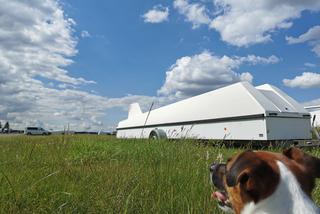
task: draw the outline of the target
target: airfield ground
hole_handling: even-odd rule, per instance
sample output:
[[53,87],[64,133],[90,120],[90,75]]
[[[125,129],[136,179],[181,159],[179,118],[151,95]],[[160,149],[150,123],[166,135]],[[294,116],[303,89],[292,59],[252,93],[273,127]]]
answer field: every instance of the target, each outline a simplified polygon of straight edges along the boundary
[[[210,199],[212,188],[209,180],[208,167],[214,161],[222,161],[243,149],[237,148],[226,148],[222,146],[212,146],[210,142],[205,145],[191,140],[169,141],[154,142],[145,140],[120,140],[110,136],[80,135],[26,136],[8,136],[0,136],[0,213],[220,213],[215,202]],[[314,192],[314,198],[317,204],[320,205],[320,182]],[[320,148],[307,148],[308,152],[320,158]],[[272,150],[278,151],[280,149],[272,148]]]

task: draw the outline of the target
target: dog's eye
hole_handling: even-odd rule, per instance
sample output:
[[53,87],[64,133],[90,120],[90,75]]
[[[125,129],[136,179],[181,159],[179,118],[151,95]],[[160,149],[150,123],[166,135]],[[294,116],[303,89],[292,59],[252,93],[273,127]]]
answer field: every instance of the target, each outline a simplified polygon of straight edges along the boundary
[[232,158],[228,158],[227,161],[227,163],[231,161]]

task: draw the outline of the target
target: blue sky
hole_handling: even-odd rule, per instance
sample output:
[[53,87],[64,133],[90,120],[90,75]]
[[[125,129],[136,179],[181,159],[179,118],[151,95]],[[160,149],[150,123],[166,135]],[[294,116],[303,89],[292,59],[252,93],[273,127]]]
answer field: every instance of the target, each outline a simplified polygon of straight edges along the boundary
[[[288,45],[285,39],[286,36],[297,36],[302,34],[312,27],[319,24],[320,17],[319,13],[307,11],[303,12],[301,17],[292,20],[293,25],[290,29],[278,30],[272,34],[272,41],[247,47],[235,47],[220,40],[220,34],[204,25],[196,29],[172,8],[172,1],[129,1],[125,3],[111,0],[106,2],[98,1],[65,1],[65,12],[77,22],[75,29],[79,38],[82,30],[88,31],[91,36],[86,38],[80,38],[78,46],[79,54],[73,58],[75,63],[67,69],[73,74],[86,77],[88,79],[96,81],[97,85],[89,85],[92,89],[103,95],[110,97],[120,97],[129,94],[138,94],[152,96],[157,96],[157,91],[163,84],[165,80],[165,73],[178,58],[198,54],[205,50],[212,52],[219,56],[226,55],[230,56],[235,55],[241,56],[251,54],[262,56],[274,55],[280,58],[280,62],[273,65],[251,66],[241,66],[237,71],[249,71],[254,76],[253,83],[257,85],[265,83],[271,83],[281,88],[299,101],[308,101],[319,97],[319,88],[303,89],[286,87],[281,81],[285,78],[293,78],[299,75],[304,71],[319,71],[319,59],[307,44]],[[170,11],[169,21],[157,24],[145,23],[142,15],[154,6],[159,4],[169,7]],[[304,63],[311,63],[316,66],[311,68]],[[209,0],[206,5],[211,5]]]
[[[0,8],[10,19],[0,19],[0,23],[18,23],[19,28],[4,27],[3,30],[17,37],[9,37],[0,33],[4,49],[6,43],[16,45],[17,49],[25,51],[23,56],[16,52],[9,53],[6,48],[3,57],[7,63],[3,67],[12,65],[9,70],[9,75],[24,74],[20,82],[26,83],[19,92],[13,90],[6,94],[0,108],[3,109],[0,120],[8,120],[18,127],[32,124],[45,126],[54,129],[59,129],[69,122],[73,129],[113,129],[119,120],[126,118],[126,110],[130,102],[139,102],[145,110],[154,101],[161,105],[191,96],[242,80],[251,81],[253,85],[268,83],[275,85],[300,102],[308,104],[320,104],[320,22],[320,2],[312,0],[301,1],[292,1],[256,0],[254,5],[244,0],[201,0],[197,1],[187,0],[164,1],[144,0],[139,1],[95,0],[88,1],[50,0],[13,1],[9,3],[4,2]],[[20,6],[26,8],[22,13],[26,13],[25,20],[9,10]],[[25,46],[31,46],[41,57],[29,56],[31,52]],[[20,83],[7,81],[4,75],[0,76],[0,80],[11,86]],[[34,102],[25,99],[31,92]],[[36,110],[30,111],[30,102]],[[12,102],[12,97],[18,97],[16,102]],[[44,68],[50,60],[50,68]],[[30,29],[28,35],[24,29]],[[18,63],[16,58],[22,58]]]

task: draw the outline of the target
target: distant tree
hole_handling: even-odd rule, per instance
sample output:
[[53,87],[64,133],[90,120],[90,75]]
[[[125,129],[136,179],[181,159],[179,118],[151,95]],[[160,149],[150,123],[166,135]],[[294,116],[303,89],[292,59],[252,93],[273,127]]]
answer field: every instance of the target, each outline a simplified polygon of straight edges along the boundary
[[0,134],[2,131],[2,125],[0,120]]

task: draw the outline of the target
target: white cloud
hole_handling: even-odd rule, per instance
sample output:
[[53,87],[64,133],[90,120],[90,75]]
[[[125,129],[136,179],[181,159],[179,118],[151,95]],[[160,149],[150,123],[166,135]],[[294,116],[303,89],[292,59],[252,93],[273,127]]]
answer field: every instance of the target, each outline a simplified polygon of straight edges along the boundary
[[[193,28],[197,28],[201,25],[208,25],[210,29],[214,29],[219,32],[223,41],[236,46],[247,46],[258,43],[264,43],[272,40],[272,34],[277,30],[290,28],[293,24],[292,20],[300,17],[302,12],[306,10],[313,11],[320,11],[320,0],[260,0],[256,1],[240,0],[213,0],[214,7],[214,11],[210,11],[205,4],[200,2],[196,3],[191,3],[187,0],[174,0],[173,6],[181,14],[186,17],[186,21],[193,23]],[[319,55],[320,49],[319,45],[314,45],[313,51]]]
[[317,11],[320,9],[320,1],[316,0],[261,0],[257,1],[239,0],[214,0],[216,10],[215,14],[219,14],[211,21],[210,27],[218,31],[221,35],[222,40],[230,44],[237,46],[246,46],[254,44],[267,42],[271,40],[272,34],[275,30],[290,28],[292,25],[292,19],[300,17],[302,11],[306,10]]
[[284,79],[283,82],[286,86],[293,88],[297,87],[306,89],[307,88],[315,88],[320,87],[320,75],[319,73],[307,72],[302,72],[304,73],[300,76],[297,76],[293,79]]
[[235,58],[241,61],[239,62],[245,62],[249,63],[253,65],[260,64],[275,64],[279,62],[280,60],[279,58],[273,55],[267,58],[259,56],[251,55],[249,55],[245,57],[237,57]]
[[319,25],[311,28],[305,33],[296,38],[294,37],[286,37],[288,44],[295,44],[308,42],[311,46],[313,46],[312,50],[319,58],[320,56],[320,27]]
[[318,98],[313,100],[312,100],[302,103],[303,106],[316,106],[320,105],[320,98]]
[[[56,2],[51,0],[39,1],[35,0],[31,1],[5,1],[1,0],[0,13],[1,13],[0,22],[1,27],[0,34],[0,48],[1,50],[0,55],[1,63],[9,67],[7,73],[19,73],[31,77],[43,77],[49,79],[77,85],[85,83],[94,83],[93,81],[89,81],[82,78],[71,77],[62,67],[70,65],[72,61],[69,57],[73,56],[78,52],[75,48],[77,42],[72,36],[72,27],[75,22],[71,19],[64,18],[63,12]],[[19,13],[12,12],[19,10]]]
[[251,82],[253,78],[251,74],[247,72],[240,74],[235,72],[241,64],[246,63],[254,65],[257,64],[263,64],[276,63],[280,60],[275,56],[267,58],[251,55],[244,57],[234,57],[224,56],[220,57],[204,50],[201,54],[192,56],[186,56],[179,59],[176,62],[166,73],[166,79],[164,84],[158,92],[159,95],[178,97],[183,97],[195,95],[233,83],[240,81],[246,81]]
[[81,32],[81,36],[82,38],[86,38],[91,37],[91,34],[87,31],[85,30]]
[[77,52],[77,41],[73,35],[75,22],[71,19],[66,17],[58,2],[54,0],[31,0],[27,1],[15,0],[6,1],[0,0],[0,80],[0,121],[9,121],[13,128],[22,128],[28,125],[42,125],[46,128],[63,129],[63,125],[69,123],[71,129],[82,130],[88,129],[95,130],[108,127],[108,110],[116,107],[125,108],[132,102],[140,102],[143,107],[149,105],[156,98],[130,95],[124,97],[111,99],[81,90],[81,85],[95,82],[79,77],[73,77],[64,68],[72,63],[71,59]]
[[186,21],[191,22],[193,26],[193,28],[196,28],[203,24],[208,24],[210,23],[210,19],[208,15],[207,16],[207,11],[204,5],[202,5],[199,3],[189,3],[188,0],[175,0],[173,4],[175,9],[177,9],[179,13],[185,16],[186,17]]
[[303,66],[309,67],[313,67],[311,68],[318,66],[316,64],[307,62],[303,64],[305,65]]
[[148,12],[143,15],[144,21],[144,22],[149,23],[160,23],[168,20],[169,14],[169,9],[168,7],[164,7],[160,5],[154,7],[152,7],[154,8],[148,11]]

